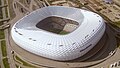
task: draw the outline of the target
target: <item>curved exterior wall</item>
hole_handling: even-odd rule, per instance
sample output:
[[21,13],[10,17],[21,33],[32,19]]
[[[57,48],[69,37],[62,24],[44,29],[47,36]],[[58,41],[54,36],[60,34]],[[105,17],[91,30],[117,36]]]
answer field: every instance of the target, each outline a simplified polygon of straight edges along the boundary
[[[27,15],[15,23],[13,27],[12,28],[11,33],[12,37],[16,44],[26,50],[37,55],[41,56],[55,60],[65,61],[75,59],[82,56],[88,52],[89,50],[93,48],[100,39],[104,33],[105,29],[105,25],[103,19],[99,15],[92,12],[80,9],[68,7],[52,6],[48,6],[50,7],[44,7],[46,8],[39,9],[33,12],[28,15]],[[53,16],[60,17],[73,20],[79,23],[80,24],[78,28],[72,32],[68,34],[64,35],[60,35],[56,34],[40,29],[38,29],[35,25],[40,21],[49,16]]]

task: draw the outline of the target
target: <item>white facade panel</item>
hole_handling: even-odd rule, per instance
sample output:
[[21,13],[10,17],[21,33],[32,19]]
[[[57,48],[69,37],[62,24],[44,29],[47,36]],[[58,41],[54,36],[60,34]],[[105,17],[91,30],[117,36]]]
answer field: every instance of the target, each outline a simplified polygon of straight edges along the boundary
[[[50,7],[47,7],[40,9],[37,10],[24,17],[15,23],[13,27],[12,28],[11,33],[12,37],[16,44],[26,50],[37,55],[41,56],[55,60],[65,61],[75,59],[82,56],[88,52],[91,49],[95,46],[100,39],[104,33],[105,29],[105,25],[102,18],[99,15],[92,12],[80,9],[68,7],[52,6],[48,6]],[[73,20],[79,23],[80,25],[77,29],[70,33],[65,35],[60,35],[56,34],[40,29],[35,26],[38,22],[50,16],[55,16],[59,17]]]

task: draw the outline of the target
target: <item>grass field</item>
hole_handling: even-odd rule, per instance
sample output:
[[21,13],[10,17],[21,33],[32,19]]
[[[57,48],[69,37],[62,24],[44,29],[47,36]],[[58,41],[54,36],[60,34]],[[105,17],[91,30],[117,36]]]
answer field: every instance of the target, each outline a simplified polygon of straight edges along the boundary
[[117,46],[120,50],[120,36],[116,36],[117,42]]
[[16,68],[20,68],[18,67],[20,66],[16,65],[15,64]]
[[62,31],[58,34],[63,35],[68,34],[70,32]]
[[114,23],[120,28],[120,21]]
[[0,39],[4,39],[5,38],[4,31],[5,30],[0,30]]
[[3,19],[2,9],[0,7],[0,19]]
[[8,11],[6,6],[5,8],[6,18],[8,18]]
[[1,48],[3,57],[6,57],[7,55],[6,46],[6,42],[7,41],[3,40],[1,42]]
[[8,58],[4,58],[3,61],[4,67],[6,68],[10,68],[8,61]]

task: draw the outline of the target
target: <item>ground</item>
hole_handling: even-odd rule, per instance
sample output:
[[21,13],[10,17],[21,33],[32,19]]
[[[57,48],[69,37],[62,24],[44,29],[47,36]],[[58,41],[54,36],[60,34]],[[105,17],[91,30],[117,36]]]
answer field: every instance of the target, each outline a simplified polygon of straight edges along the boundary
[[[46,68],[54,66],[58,68],[62,68],[79,67],[85,67],[98,68],[102,67],[107,68],[113,68],[109,66],[112,65],[119,61],[120,59],[120,27],[120,13],[119,15],[120,9],[119,0],[113,0],[115,1],[111,4],[107,4],[101,0],[57,0],[59,1],[53,0],[45,0],[45,2],[33,0],[29,3],[26,2],[26,0],[22,1],[23,0],[0,0],[0,9],[3,9],[1,10],[0,11],[0,26],[5,24],[7,23],[11,24],[11,27],[3,31],[3,29],[1,30],[0,31],[0,58],[0,64],[1,68],[18,68],[20,67],[25,68],[29,68],[30,66],[34,68],[37,67],[41,68],[46,67]],[[96,48],[94,49],[97,53],[97,49],[98,50],[98,53],[93,56],[92,58],[86,59],[87,58],[86,56],[90,56],[91,55],[87,54],[85,56],[86,58],[82,57],[81,58],[85,60],[83,62],[81,59],[68,62],[63,62],[55,61],[41,57],[34,55],[28,52],[17,46],[16,45],[12,40],[11,36],[10,35],[10,30],[13,24],[18,20],[24,16],[37,9],[46,6],[45,3],[48,5],[52,5],[67,6],[81,8],[95,12],[102,16],[105,19],[107,28],[106,31],[106,33],[101,41],[103,42],[104,41],[103,45],[105,45],[100,51]],[[11,53],[11,51],[16,51],[13,53]],[[93,53],[92,51],[89,53]],[[5,5],[8,4],[7,6]],[[104,43],[107,42],[109,43]],[[7,56],[6,54],[7,51]],[[10,22],[9,20],[10,18]],[[116,40],[117,38],[117,42]],[[101,45],[100,43],[99,45]],[[2,7],[4,8],[1,8]],[[0,28],[1,29],[1,26]],[[3,54],[5,55],[2,55]],[[30,58],[27,58],[28,57]],[[79,61],[80,60],[82,61]],[[37,62],[34,62],[35,61]],[[48,63],[49,62],[51,63]]]

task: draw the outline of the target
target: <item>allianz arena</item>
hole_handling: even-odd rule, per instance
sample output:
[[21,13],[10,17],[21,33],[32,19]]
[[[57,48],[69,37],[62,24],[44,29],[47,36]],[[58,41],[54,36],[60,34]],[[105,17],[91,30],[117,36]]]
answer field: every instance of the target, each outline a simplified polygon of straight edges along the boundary
[[64,61],[72,60],[80,57],[84,55],[96,45],[99,41],[103,35],[105,31],[105,25],[104,21],[101,16],[100,16],[97,14],[90,11],[74,8],[70,7],[56,6],[48,6],[50,7],[46,7],[36,10],[25,16],[14,24],[11,30],[11,34],[14,41],[17,45],[26,50],[30,52],[39,56],[40,56],[55,60]]

